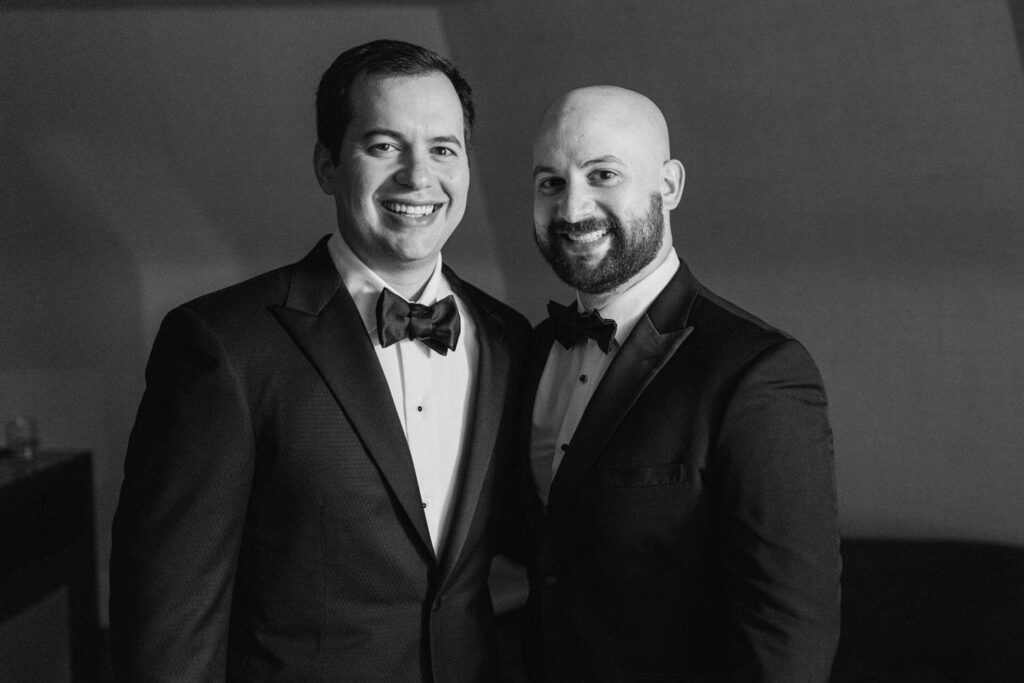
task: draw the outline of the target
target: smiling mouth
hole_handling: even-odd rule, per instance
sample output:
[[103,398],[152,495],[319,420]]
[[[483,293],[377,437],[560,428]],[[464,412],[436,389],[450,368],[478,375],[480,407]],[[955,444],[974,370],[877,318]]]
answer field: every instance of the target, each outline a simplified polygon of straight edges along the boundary
[[598,241],[610,233],[608,228],[582,232],[563,233],[563,237],[570,242],[578,244],[586,244]]
[[444,204],[424,204],[416,205],[387,200],[380,203],[386,210],[392,213],[404,216],[415,217],[424,217],[436,213]]

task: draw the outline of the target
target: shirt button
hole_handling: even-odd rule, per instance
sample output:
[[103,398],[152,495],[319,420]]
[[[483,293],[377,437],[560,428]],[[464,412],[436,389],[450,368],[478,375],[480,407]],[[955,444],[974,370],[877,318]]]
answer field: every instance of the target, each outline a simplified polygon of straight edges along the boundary
[[579,381],[582,383],[586,383],[588,379],[587,375],[582,373],[579,377]]
[[568,444],[561,444],[560,446],[560,450],[564,452],[567,451],[568,447]]
[[417,411],[419,412],[423,412],[423,407],[421,406],[417,406]]
[[428,506],[429,505],[425,502],[422,502],[422,508],[426,509]]

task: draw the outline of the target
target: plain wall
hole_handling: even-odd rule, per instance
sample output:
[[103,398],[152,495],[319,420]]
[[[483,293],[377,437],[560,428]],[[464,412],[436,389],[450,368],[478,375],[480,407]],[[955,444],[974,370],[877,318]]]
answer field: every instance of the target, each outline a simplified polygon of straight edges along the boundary
[[479,112],[469,213],[445,254],[459,272],[539,321],[546,299],[572,296],[548,271],[532,244],[530,136],[543,107],[566,88],[605,81],[651,95],[668,117],[675,152],[687,168],[686,192],[672,219],[677,249],[707,286],[803,340],[822,368],[832,405],[842,521],[844,533],[985,539],[1024,543],[1024,270],[1019,266],[1024,248],[1024,77],[1009,8],[1002,0],[830,4],[783,0],[765,3],[556,1],[455,2],[291,9],[241,6],[0,12],[0,416],[36,413],[45,446],[88,447],[95,453],[101,579],[104,604],[109,534],[127,438],[142,389],[144,363],[159,321],[171,306],[198,294],[301,257],[333,224],[333,205],[318,191],[312,171],[313,97],[318,77],[340,50],[376,37],[411,39],[453,57],[475,88]]
[[475,173],[507,247],[500,252],[512,303],[538,320],[548,297],[572,297],[539,265],[531,240],[531,135],[540,110],[564,90],[584,84],[611,83],[639,90],[658,102],[668,119],[674,154],[687,168],[685,196],[671,218],[678,252],[707,286],[802,340],[819,363],[830,396],[843,533],[1024,541],[1024,164],[1024,80],[1010,6],[1001,0],[823,3],[789,0],[766,2],[552,2],[525,0],[447,6],[442,16],[455,56],[480,88],[480,167]]

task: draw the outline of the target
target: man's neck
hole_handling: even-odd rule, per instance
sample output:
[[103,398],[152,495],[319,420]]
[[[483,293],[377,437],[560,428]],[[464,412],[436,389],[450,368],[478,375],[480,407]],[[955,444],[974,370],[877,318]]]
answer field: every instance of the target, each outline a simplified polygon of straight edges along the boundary
[[410,302],[416,302],[420,297],[434,271],[434,266],[432,265],[428,268],[406,269],[389,272],[375,271],[379,277],[387,283],[390,288]]
[[334,234],[351,254],[385,283],[392,290],[411,302],[418,301],[435,271],[438,263],[437,253],[432,257],[413,262],[387,263],[378,263],[379,259],[373,259],[361,254],[349,244],[341,234]]

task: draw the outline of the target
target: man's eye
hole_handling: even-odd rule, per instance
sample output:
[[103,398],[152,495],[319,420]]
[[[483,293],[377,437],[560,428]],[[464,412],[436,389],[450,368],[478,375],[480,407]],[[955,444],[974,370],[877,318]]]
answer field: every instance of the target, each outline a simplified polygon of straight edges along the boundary
[[392,152],[397,150],[397,148],[393,143],[387,142],[379,142],[381,143],[376,143],[369,146],[369,150],[376,153],[387,153]]
[[590,176],[591,180],[599,182],[607,182],[615,179],[619,175],[613,171],[601,169],[593,172]]
[[448,147],[435,147],[432,151],[435,155],[443,157],[449,157],[456,156],[457,152],[453,149]]
[[556,192],[562,187],[564,186],[564,180],[556,177],[548,177],[540,180],[537,185],[538,191],[548,194]]

